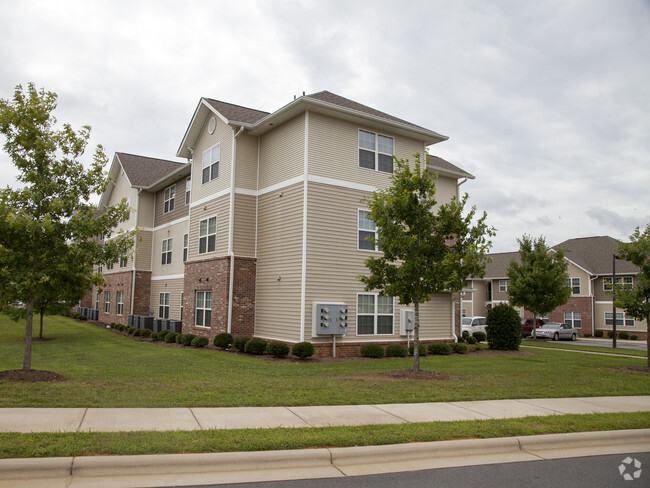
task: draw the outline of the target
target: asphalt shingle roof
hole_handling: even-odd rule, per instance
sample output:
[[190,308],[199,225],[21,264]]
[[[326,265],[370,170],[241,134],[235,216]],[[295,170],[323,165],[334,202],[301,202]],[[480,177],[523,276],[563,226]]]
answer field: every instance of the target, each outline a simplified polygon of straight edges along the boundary
[[263,111],[248,108],[208,98],[203,98],[207,103],[227,119],[232,122],[240,122],[248,124],[253,124],[270,114]]
[[439,157],[431,155],[427,155],[429,164],[435,169],[440,169],[450,171],[450,172],[459,174],[468,178],[474,179],[474,176],[455,165]]
[[[621,242],[608,236],[591,237],[570,239],[552,247],[557,250],[564,249],[567,258],[594,275],[612,275],[613,257],[620,243]],[[617,273],[637,273],[641,270],[632,263],[622,260],[617,260],[616,267]]]
[[504,253],[496,253],[487,255],[493,261],[486,264],[486,270],[484,278],[488,279],[503,278],[507,278],[507,269],[510,261],[514,260],[520,264],[521,262],[520,256],[518,252],[506,252]]
[[182,167],[188,163],[177,162],[141,156],[118,152],[116,155],[120,162],[132,186],[146,188]]

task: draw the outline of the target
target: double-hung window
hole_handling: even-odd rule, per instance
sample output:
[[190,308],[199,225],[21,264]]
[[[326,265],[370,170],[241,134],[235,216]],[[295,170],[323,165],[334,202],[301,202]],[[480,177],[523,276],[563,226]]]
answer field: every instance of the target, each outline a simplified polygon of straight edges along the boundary
[[175,206],[175,197],[176,185],[172,185],[164,190],[164,206],[163,213],[167,213],[173,211]]
[[185,205],[189,205],[190,201],[191,185],[191,176],[190,176],[186,178],[185,201]]
[[104,312],[106,313],[110,313],[110,291],[106,291],[105,293],[104,300]]
[[393,297],[374,294],[357,294],[357,335],[372,335],[393,334],[394,302]]
[[564,323],[572,326],[577,329],[581,328],[581,312],[564,311]]
[[169,319],[170,301],[170,292],[163,292],[159,294],[159,306],[158,317],[162,319]]
[[181,322],[183,320],[184,304],[184,294],[182,291],[180,294],[180,318]]
[[382,172],[391,173],[393,172],[394,141],[392,137],[386,136],[359,129],[359,167],[366,168]]
[[[629,276],[625,276],[627,277],[617,278],[617,282],[618,284],[622,284],[626,286],[632,286],[633,284],[633,277]],[[603,278],[603,290],[606,291],[611,291],[612,289],[612,278],[610,277],[607,277]]]
[[183,239],[183,262],[187,261],[188,257],[189,238],[189,234],[184,234]]
[[95,308],[96,311],[99,311],[100,301],[100,292],[96,293]]
[[203,254],[216,251],[217,220],[216,216],[199,221],[199,248],[198,253]]
[[509,280],[499,280],[499,291],[502,292],[507,292],[508,287],[509,283]]
[[580,280],[580,278],[568,278],[566,281],[566,286],[572,289],[572,294],[575,295],[579,295],[581,291]]
[[211,305],[212,291],[196,291],[196,306],[195,321],[197,326],[207,327],[211,327]]
[[203,152],[202,159],[202,183],[204,184],[215,179],[219,176],[220,148],[220,144],[216,144],[215,146]]
[[107,270],[113,270],[114,266],[114,262],[113,264],[112,262],[107,264]]
[[123,315],[124,307],[124,292],[119,290],[116,294],[117,305],[116,310],[116,314],[119,315]]
[[[622,312],[616,312],[616,325],[621,326],[634,327],[635,322],[633,317],[628,317]],[[605,312],[605,326],[613,326],[612,312]]]
[[126,256],[120,256],[120,260],[119,265],[120,268],[124,268],[128,266],[127,265],[128,260]]
[[373,239],[378,239],[378,232],[375,224],[368,216],[370,212],[367,210],[358,209],[358,249],[360,250],[381,251],[380,247],[376,245]]
[[161,263],[162,265],[171,264],[172,260],[172,238],[162,239],[162,256]]

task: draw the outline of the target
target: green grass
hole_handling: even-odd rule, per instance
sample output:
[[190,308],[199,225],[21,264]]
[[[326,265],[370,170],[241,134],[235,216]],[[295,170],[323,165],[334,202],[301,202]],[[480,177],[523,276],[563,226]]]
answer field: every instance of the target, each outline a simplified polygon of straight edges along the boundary
[[105,433],[62,433],[30,434],[0,433],[0,458],[154,454],[253,451],[378,445],[460,439],[506,437],[558,433],[650,428],[650,412],[632,413],[572,415],[495,420],[422,423],[349,427],[221,430],[199,431]]
[[539,340],[535,341],[531,340],[527,340],[520,343],[524,351],[526,346],[535,347],[540,347],[552,349],[565,349],[611,354],[636,356],[644,358],[647,358],[647,352],[642,350],[618,348],[614,349],[610,347],[581,345],[577,345],[570,342],[554,342]]
[[[561,351],[528,349],[516,354],[493,356],[474,354],[421,358],[421,368],[452,375],[452,381],[387,380],[371,376],[395,370],[411,368],[411,359],[354,360],[335,362],[281,362],[207,349],[171,347],[140,341],[89,324],[60,317],[46,317],[45,336],[54,340],[34,343],[32,367],[64,374],[70,381],[35,384],[0,382],[0,407],[160,407],[277,406],[398,403],[522,398],[569,397],[611,395],[650,395],[650,376],[647,372],[630,370],[629,366],[645,366],[643,359],[566,353]],[[24,327],[0,315],[0,370],[19,369],[22,363]]]

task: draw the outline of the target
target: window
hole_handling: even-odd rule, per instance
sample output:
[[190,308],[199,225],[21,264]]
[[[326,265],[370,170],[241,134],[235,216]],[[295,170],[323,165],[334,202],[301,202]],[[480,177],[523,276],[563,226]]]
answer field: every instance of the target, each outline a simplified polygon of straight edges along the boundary
[[99,311],[100,297],[100,292],[96,293],[95,310]]
[[[620,312],[616,312],[616,325],[619,326],[634,327],[635,323],[634,318],[626,317],[624,313]],[[613,326],[612,316],[612,312],[605,312],[605,326]]]
[[191,176],[186,178],[185,200],[185,204],[188,205],[189,205],[190,201],[191,183]]
[[212,291],[196,291],[196,307],[195,320],[197,326],[210,327],[211,325],[211,301]]
[[359,130],[359,167],[366,168],[388,173],[393,173],[393,168],[394,140],[390,137],[380,135],[364,130]]
[[466,317],[467,315],[467,310],[464,308],[462,308],[461,313],[461,317]]
[[162,265],[171,264],[172,260],[172,238],[162,239],[162,258],[161,263]]
[[572,289],[572,294],[575,295],[579,295],[581,291],[580,282],[580,278],[568,278],[566,281],[566,286]]
[[394,309],[393,302],[393,297],[386,296],[382,296],[375,294],[359,294],[357,297],[357,335],[368,335],[393,334],[393,313]]
[[124,305],[124,292],[119,290],[116,294],[117,303],[116,314],[119,315],[123,315]]
[[188,257],[189,234],[184,234],[183,239],[183,262],[187,261]]
[[170,293],[166,292],[161,292],[163,293],[159,293],[159,304],[158,317],[162,319],[169,319],[170,301]]
[[107,270],[113,270],[114,266],[114,263],[108,263],[107,266]]
[[[622,284],[626,286],[633,286],[633,277],[629,276],[625,276],[627,277],[618,278],[617,281],[618,284]],[[606,291],[611,291],[612,289],[612,278],[610,277],[607,277],[603,278],[603,290]]]
[[182,291],[180,294],[180,319],[182,322],[183,318],[184,302],[184,294]]
[[219,175],[220,149],[220,144],[218,144],[203,152],[202,161],[202,183],[204,184],[212,180],[216,179]]
[[364,250],[379,251],[382,249],[374,243],[370,238],[378,239],[378,235],[375,224],[368,216],[370,212],[369,211],[360,209],[358,212],[358,250]]
[[127,266],[128,258],[125,256],[120,256],[120,260],[119,265],[120,268],[124,268]]
[[103,265],[100,263],[98,266],[98,273],[102,273],[103,271]]
[[104,312],[106,313],[110,313],[110,292],[108,291],[105,292],[104,301]]
[[199,254],[214,252],[216,249],[217,216],[202,220],[199,222]]
[[499,291],[502,292],[507,292],[508,287],[509,283],[509,280],[499,280]]
[[581,328],[581,312],[564,311],[564,323],[568,325],[572,325],[574,328],[579,329]]
[[175,206],[175,195],[176,185],[172,185],[164,190],[164,208],[163,213],[167,213],[173,211]]

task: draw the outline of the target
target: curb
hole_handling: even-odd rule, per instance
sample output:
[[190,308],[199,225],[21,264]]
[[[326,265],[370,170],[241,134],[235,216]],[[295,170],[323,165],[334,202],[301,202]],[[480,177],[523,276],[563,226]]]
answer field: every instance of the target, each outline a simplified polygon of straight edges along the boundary
[[333,477],[445,467],[524,461],[612,453],[650,452],[650,429],[540,435],[505,438],[458,440],[393,445],[252,452],[115,456],[64,457],[58,458],[0,459],[0,487],[26,486],[47,481],[50,486],[96,487],[100,486],[125,487],[170,486],[181,484],[198,484]]

